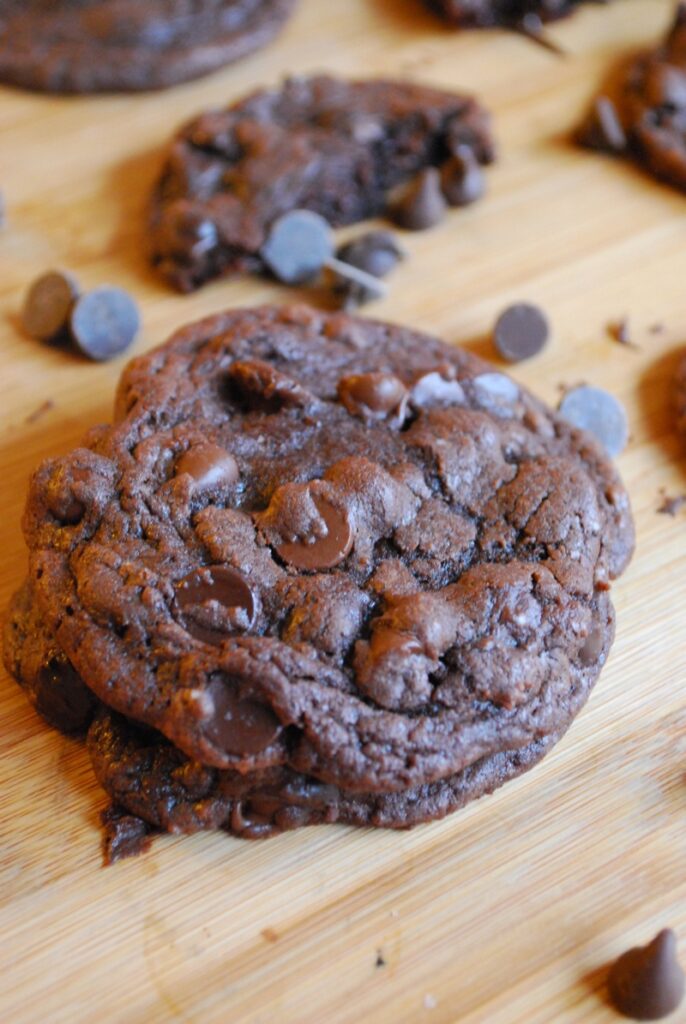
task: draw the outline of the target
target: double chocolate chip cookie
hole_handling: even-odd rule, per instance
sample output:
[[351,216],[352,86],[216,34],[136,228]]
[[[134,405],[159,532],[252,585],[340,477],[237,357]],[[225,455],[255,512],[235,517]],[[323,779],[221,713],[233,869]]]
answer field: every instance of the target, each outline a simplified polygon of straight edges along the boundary
[[386,212],[396,187],[408,183],[429,167],[439,166],[452,173],[455,160],[485,165],[495,158],[488,114],[474,99],[397,81],[346,81],[323,76],[291,79],[278,90],[260,91],[224,110],[205,113],[184,127],[174,140],[151,202],[151,261],[170,282],[182,291],[191,291],[210,279],[241,272],[262,272],[267,264],[261,253],[273,224],[285,214],[300,208],[319,214],[332,226],[346,225]]
[[655,176],[682,189],[686,189],[686,3],[678,6],[676,18],[664,42],[656,49],[635,59],[623,73],[617,86],[598,98],[579,133],[579,139],[585,146],[614,154],[631,156]]
[[516,28],[524,24],[526,19],[533,16],[542,21],[552,21],[566,16],[574,12],[585,0],[425,0],[425,5],[446,19],[461,27],[489,27],[500,26]]
[[0,6],[0,81],[35,90],[62,93],[90,93],[108,91],[132,91],[164,88],[207,74],[267,44],[281,28],[294,8],[294,0],[117,0],[5,0]]
[[129,364],[118,389],[114,425],[95,429],[71,455],[44,463],[33,476],[23,521],[31,561],[27,583],[15,599],[6,630],[5,661],[33,701],[56,725],[77,730],[94,713],[88,744],[97,778],[116,802],[154,827],[184,831],[218,827],[252,838],[307,824],[336,821],[400,828],[442,816],[534,765],[561,736],[583,704],[607,657],[615,628],[609,582],[624,570],[633,548],[629,501],[614,469],[590,436],[573,428],[507,377],[468,353],[403,328],[295,307],[232,311],[182,330],[163,347]]

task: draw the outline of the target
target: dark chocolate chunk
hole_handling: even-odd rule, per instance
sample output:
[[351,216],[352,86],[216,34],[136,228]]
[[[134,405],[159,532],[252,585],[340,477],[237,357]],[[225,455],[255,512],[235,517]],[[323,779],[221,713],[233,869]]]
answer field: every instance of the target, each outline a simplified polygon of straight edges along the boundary
[[206,692],[210,697],[212,713],[205,723],[205,733],[213,743],[226,753],[241,756],[246,756],[260,753],[272,744],[281,731],[281,724],[269,707],[253,700],[241,699],[231,681],[217,678],[211,682]]
[[509,362],[519,362],[539,354],[544,348],[549,340],[550,330],[547,318],[539,308],[530,304],[520,303],[508,307],[498,318],[494,331],[494,343],[500,355]]
[[433,166],[422,171],[406,190],[390,211],[397,224],[407,230],[420,231],[428,229],[438,224],[444,219],[447,208],[447,203],[442,191],[440,172]]
[[611,458],[617,457],[624,449],[628,441],[628,423],[625,409],[615,397],[602,389],[587,385],[583,385],[567,391],[559,405],[560,415],[575,427],[586,430],[596,437]]
[[65,341],[68,335],[69,321],[73,306],[79,295],[78,283],[72,275],[63,271],[52,271],[43,275],[33,283],[27,295],[22,314],[22,322],[25,330],[33,338],[46,342]]
[[278,280],[290,285],[299,285],[316,278],[334,254],[333,234],[329,225],[319,214],[303,209],[298,209],[284,215],[272,224],[269,235],[261,251],[261,258]]
[[176,603],[182,614],[183,623],[188,632],[203,642],[215,645],[221,644],[231,633],[248,631],[253,623],[256,611],[255,597],[249,585],[242,575],[228,567],[218,565],[194,570],[176,585]]
[[338,385],[338,397],[351,414],[371,419],[384,420],[391,417],[401,421],[404,416],[404,411],[407,403],[408,391],[404,384],[395,375],[379,372],[361,374],[354,374],[341,378]]
[[187,474],[193,478],[196,491],[202,491],[231,486],[238,482],[240,474],[236,460],[230,453],[216,445],[208,443],[202,443],[191,446],[176,462],[176,475]]
[[128,293],[117,287],[101,286],[79,298],[71,310],[70,327],[74,343],[84,355],[95,361],[106,361],[122,354],[130,347],[139,331],[140,319],[137,305]]
[[351,265],[377,278],[382,278],[388,275],[404,257],[404,252],[392,232],[379,230],[367,232],[340,247],[336,254],[338,259],[343,262]]
[[459,147],[455,155],[444,164],[441,173],[443,195],[451,206],[459,207],[469,205],[482,198],[486,190],[486,176],[470,147]]
[[608,981],[609,993],[613,1004],[620,1013],[635,1020],[659,1020],[669,1015],[682,1004],[685,985],[684,973],[677,958],[677,942],[675,933],[669,929],[664,929],[646,947],[633,947],[622,955],[611,968]]
[[313,536],[305,540],[289,541],[280,544],[277,550],[280,557],[290,566],[301,571],[319,571],[333,568],[341,563],[350,552],[353,542],[353,534],[349,518],[344,510],[333,505],[321,496],[315,495],[313,500],[317,510],[326,527],[326,535],[317,537]]

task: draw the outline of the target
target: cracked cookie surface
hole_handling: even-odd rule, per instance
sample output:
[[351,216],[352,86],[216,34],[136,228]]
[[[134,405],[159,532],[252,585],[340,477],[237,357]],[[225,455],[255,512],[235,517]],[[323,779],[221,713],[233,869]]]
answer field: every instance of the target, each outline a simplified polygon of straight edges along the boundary
[[276,35],[294,9],[295,0],[144,0],[52,0],[5,0],[0,7],[0,81],[35,90],[62,93],[85,93],[109,91],[133,91],[164,88],[211,72],[267,44]]
[[151,261],[173,286],[187,292],[216,277],[265,269],[260,253],[273,221],[295,209],[307,209],[324,217],[333,226],[345,225],[385,213],[391,191],[427,167],[446,164],[455,153],[467,151],[480,163],[490,163],[495,158],[488,114],[474,99],[401,81],[346,81],[325,76],[291,78],[279,89],[261,90],[223,110],[210,111],[191,121],[176,136],[151,201]]
[[29,591],[18,598],[4,653],[9,667],[31,692],[36,661],[24,654],[21,624],[29,613],[98,700],[123,716],[157,730],[192,763],[254,780],[271,771],[313,778],[351,795],[402,793],[448,779],[503,753],[510,757],[564,731],[590,690],[606,658],[615,625],[608,587],[631,558],[633,529],[627,496],[612,465],[589,436],[573,429],[507,377],[465,351],[400,327],[295,307],[232,310],[183,330],[165,345],[128,365],[118,391],[114,425],[92,430],[79,450],[42,464],[33,477],[23,523],[30,557]]

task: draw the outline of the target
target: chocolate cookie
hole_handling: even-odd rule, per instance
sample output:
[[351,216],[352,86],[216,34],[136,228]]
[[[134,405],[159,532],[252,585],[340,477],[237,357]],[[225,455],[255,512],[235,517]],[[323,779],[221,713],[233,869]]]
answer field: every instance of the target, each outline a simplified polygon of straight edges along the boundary
[[497,26],[517,27],[525,23],[525,18],[534,16],[541,21],[550,21],[564,17],[574,12],[584,0],[424,0],[426,6],[447,20],[461,27],[476,27],[480,28]]
[[675,394],[675,404],[677,428],[680,433],[686,438],[686,352],[683,357],[677,374]]
[[[229,774],[211,775],[213,788],[244,776],[254,789],[273,771],[277,786],[302,775],[363,798],[340,813],[350,822],[370,813],[371,794],[406,794],[446,781],[463,795],[444,798],[446,810],[519,770],[518,750],[533,759],[567,727],[598,675],[614,634],[609,582],[625,568],[634,544],[628,498],[611,464],[589,436],[571,427],[505,376],[466,352],[401,328],[306,308],[236,310],[190,326],[161,348],[129,364],[119,387],[114,426],[95,429],[71,455],[43,463],[32,479],[24,520],[32,588],[17,599],[15,621],[28,602],[42,635],[105,706],[167,737],[152,742],[162,753]],[[93,747],[99,774],[122,803],[120,763],[96,729]],[[30,662],[20,639],[6,644],[6,661],[31,691],[38,658]],[[151,787],[164,786],[167,769],[153,769]],[[400,825],[406,804],[390,801]],[[467,770],[486,773],[476,785]]]
[[686,4],[679,4],[676,19],[665,40],[657,49],[636,58],[621,75],[618,84],[597,100],[579,133],[579,140],[586,146],[615,154],[631,156],[645,166],[653,175],[686,190]]
[[103,0],[8,0],[0,5],[0,81],[35,90],[62,93],[83,93],[161,89],[207,74],[267,44],[277,34],[294,8],[295,0]]
[[151,262],[175,287],[187,292],[216,277],[266,268],[260,253],[272,224],[282,215],[297,208],[319,213],[334,227],[382,214],[389,204],[389,193],[429,166],[447,164],[455,154],[470,154],[482,165],[493,161],[494,153],[488,115],[473,99],[401,82],[386,81],[348,82],[326,77],[289,79],[279,90],[258,92],[225,110],[206,113],[184,127],[174,141],[151,202]]

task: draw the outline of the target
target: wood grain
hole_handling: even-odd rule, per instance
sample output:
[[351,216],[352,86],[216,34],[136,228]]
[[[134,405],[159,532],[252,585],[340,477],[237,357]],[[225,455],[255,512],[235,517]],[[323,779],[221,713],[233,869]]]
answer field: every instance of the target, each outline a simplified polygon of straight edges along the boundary
[[[668,393],[677,354],[686,338],[686,202],[636,169],[573,149],[566,137],[611,61],[663,33],[672,5],[662,0],[620,0],[550,28],[570,55],[561,60],[513,35],[451,33],[410,0],[301,0],[299,12],[277,45],[232,70],[165,94],[129,98],[53,99],[4,90],[0,95],[0,183],[10,212],[0,239],[0,456],[1,604],[21,581],[26,559],[18,527],[27,476],[39,459],[67,450],[91,424],[108,418],[120,365],[93,366],[26,340],[15,327],[23,292],[36,273],[53,265],[69,266],[87,286],[110,281],[134,291],[145,315],[141,349],[162,341],[174,327],[227,306],[294,297],[266,281],[246,280],[214,285],[191,297],[174,296],[147,270],[141,254],[142,209],[166,139],[177,124],[205,106],[222,104],[285,73],[325,69],[352,75],[404,74],[437,85],[475,89],[494,111],[502,153],[487,200],[427,234],[406,239],[412,256],[394,277],[390,295],[372,313],[423,328],[489,354],[487,334],[495,314],[511,299],[537,300],[551,313],[555,341],[540,359],[515,368],[515,376],[554,403],[560,385],[586,379],[611,389],[629,408],[633,438],[619,465],[633,496],[640,544],[633,565],[615,589],[620,633],[596,694],[566,739],[538,770],[448,821],[403,835],[335,828],[305,831],[259,845],[215,835],[161,839],[147,857],[101,870],[97,814],[104,804],[81,747],[47,730],[6,676],[0,682],[1,1021],[12,1022],[331,1024],[342,1022],[537,1024],[614,1021],[603,997],[603,965],[629,943],[646,940],[663,924],[679,929],[686,961],[686,643],[686,519],[656,515],[661,487],[673,494],[686,491],[684,451],[671,430]],[[608,340],[605,324],[628,315],[638,350]]]

